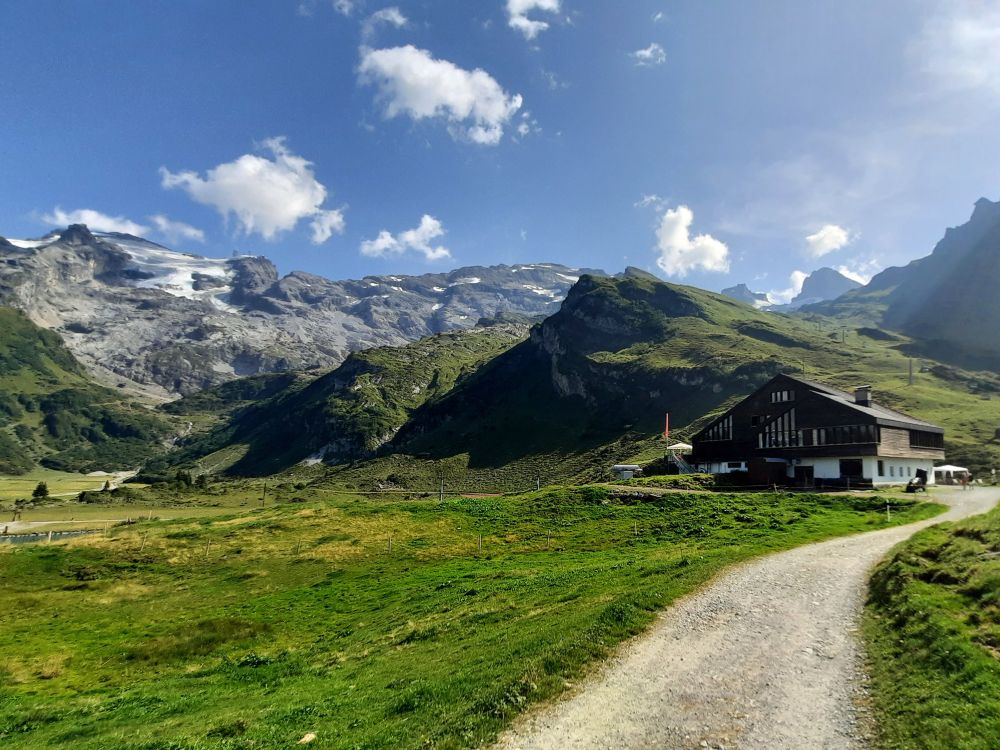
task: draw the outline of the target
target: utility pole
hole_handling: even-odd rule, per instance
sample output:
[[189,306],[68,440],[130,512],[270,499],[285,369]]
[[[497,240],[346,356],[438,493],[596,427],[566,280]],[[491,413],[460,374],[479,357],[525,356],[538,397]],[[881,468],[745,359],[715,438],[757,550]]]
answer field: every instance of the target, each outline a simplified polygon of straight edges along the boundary
[[265,503],[267,487],[266,479],[263,484],[263,488],[261,500],[261,507],[264,507]]
[[909,358],[909,366],[908,383],[911,387],[914,383],[914,369],[913,358]]

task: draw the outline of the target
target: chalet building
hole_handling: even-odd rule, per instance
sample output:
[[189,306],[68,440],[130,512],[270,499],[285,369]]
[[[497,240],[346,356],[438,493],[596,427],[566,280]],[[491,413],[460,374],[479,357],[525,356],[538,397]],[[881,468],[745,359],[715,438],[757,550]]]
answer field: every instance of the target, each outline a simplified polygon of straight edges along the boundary
[[924,476],[929,484],[934,482],[933,464],[944,459],[943,428],[873,403],[870,386],[860,387],[852,394],[811,381],[780,374],[694,435],[691,462],[697,470],[715,473],[748,471],[751,483],[793,483],[806,486],[855,484],[862,485],[904,484],[916,476]]

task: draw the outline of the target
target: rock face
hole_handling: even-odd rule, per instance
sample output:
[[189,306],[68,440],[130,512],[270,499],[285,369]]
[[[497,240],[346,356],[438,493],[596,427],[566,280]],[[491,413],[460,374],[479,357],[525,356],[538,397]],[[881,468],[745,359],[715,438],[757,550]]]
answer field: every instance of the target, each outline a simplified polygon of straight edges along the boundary
[[862,284],[845,276],[834,269],[825,267],[812,272],[804,281],[800,292],[790,303],[789,308],[796,308],[806,305],[834,299],[850,291],[860,288]]
[[948,229],[931,254],[900,269],[888,269],[874,278],[869,286],[876,289],[894,287],[886,298],[887,305],[883,320],[886,326],[903,332],[924,342],[927,352],[1000,371],[1000,305],[996,301],[996,291],[1000,286],[1000,203],[981,198],[976,204],[970,220],[960,227]]
[[431,334],[473,327],[480,318],[506,313],[541,317],[556,311],[569,288],[585,270],[577,270],[554,264],[476,267],[419,276],[372,276],[357,280],[335,281],[297,271],[280,278],[274,265],[264,257],[209,258],[178,252],[141,238],[115,233],[93,233],[80,224],[35,240],[0,240],[0,303],[22,309],[37,325],[57,331],[77,358],[103,382],[135,386],[162,397],[189,393],[241,376],[295,369],[336,366],[351,352],[379,345],[399,345]]
[[851,291],[833,301],[809,306],[808,311],[825,315],[850,318],[904,333],[915,340],[911,351],[971,368],[1000,371],[1000,305],[996,301],[996,290],[1000,285],[1000,203],[981,198],[976,203],[970,221],[958,227],[949,228],[930,254],[901,267],[890,267],[873,277],[868,285]]
[[766,293],[754,292],[748,288],[747,284],[741,283],[735,286],[722,289],[720,293],[731,298],[760,309],[769,307],[772,303]]

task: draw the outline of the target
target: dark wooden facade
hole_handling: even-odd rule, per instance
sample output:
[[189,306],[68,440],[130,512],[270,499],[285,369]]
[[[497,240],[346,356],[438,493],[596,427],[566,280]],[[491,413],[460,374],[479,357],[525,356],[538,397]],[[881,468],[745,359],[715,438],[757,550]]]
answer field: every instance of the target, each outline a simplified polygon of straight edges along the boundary
[[778,375],[703,429],[692,440],[692,462],[749,461],[766,458],[779,459],[874,456],[889,456],[938,460],[944,457],[942,428],[875,404],[870,399],[870,390],[851,394],[817,383],[785,375]]

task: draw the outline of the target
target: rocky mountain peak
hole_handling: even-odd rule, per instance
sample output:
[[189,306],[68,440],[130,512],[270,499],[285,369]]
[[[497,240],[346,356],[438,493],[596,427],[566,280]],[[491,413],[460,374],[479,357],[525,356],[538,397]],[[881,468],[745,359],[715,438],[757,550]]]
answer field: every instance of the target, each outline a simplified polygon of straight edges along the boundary
[[72,224],[58,234],[59,242],[69,246],[93,245],[99,241],[85,224]]
[[759,309],[771,305],[770,299],[766,293],[752,291],[744,282],[721,290],[721,294]]
[[800,293],[791,301],[790,306],[794,308],[834,299],[854,289],[864,286],[856,281],[847,277],[833,268],[824,267],[814,271],[804,280]]

